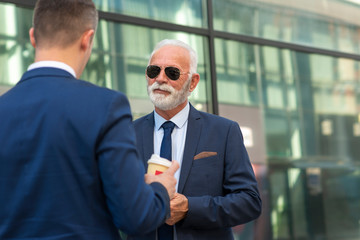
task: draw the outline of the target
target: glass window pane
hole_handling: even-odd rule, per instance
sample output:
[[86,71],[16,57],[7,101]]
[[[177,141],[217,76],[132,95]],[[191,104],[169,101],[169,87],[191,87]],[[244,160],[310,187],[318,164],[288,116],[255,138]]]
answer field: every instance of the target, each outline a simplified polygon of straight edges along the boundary
[[352,60],[316,55],[309,55],[310,61],[311,71],[315,110],[320,113],[331,113],[356,114],[358,105],[357,102],[356,95],[358,91],[358,84],[359,78],[358,73],[359,62]]
[[[10,87],[17,83],[21,79],[22,74],[33,61],[34,57],[34,50],[30,43],[28,32],[32,24],[32,10],[22,8],[18,8],[10,4],[0,4],[0,22],[3,24],[0,30],[0,83],[5,89],[5,86]],[[0,90],[0,94],[4,91]]]
[[255,25],[256,25],[255,21],[256,17],[256,8],[249,4],[249,5],[244,4],[240,1],[220,0],[212,0],[213,4],[213,13],[214,17],[213,21],[214,29],[216,30],[249,35],[257,36]]
[[247,35],[273,40],[281,41],[321,48],[351,53],[360,53],[360,35],[358,34],[360,30],[360,23],[357,18],[360,14],[360,5],[356,0],[355,4],[350,1],[327,0],[319,1],[297,1],[265,0],[254,1],[242,0],[212,0],[213,4],[214,26],[215,30]]
[[292,223],[295,239],[307,239],[307,228],[308,220],[306,214],[306,203],[304,190],[304,178],[300,169],[292,168],[288,170],[288,183],[291,205],[291,209]]
[[287,182],[286,172],[278,171],[272,171],[269,176],[270,186],[277,186],[272,188],[270,193],[271,197],[270,203],[271,205],[271,213],[272,231],[272,235],[273,239],[290,239],[290,226],[291,222],[289,221],[288,206],[287,186]]
[[277,156],[290,157],[290,145],[288,133],[289,133],[289,124],[285,117],[279,112],[268,112],[265,117],[265,130],[267,146],[267,156]]
[[229,41],[220,39],[215,39],[215,53],[217,77],[217,85],[218,99],[220,103],[227,103],[241,105],[258,105],[259,101],[257,92],[258,90],[256,76],[256,69],[253,46],[246,44],[233,41]]
[[295,110],[298,108],[298,99],[295,80],[296,76],[294,72],[294,66],[296,65],[294,61],[294,54],[289,50],[284,49],[284,50],[272,47],[267,47],[266,46],[259,48],[261,49],[260,53],[261,75],[263,89],[263,93],[264,103],[266,107],[274,109]]
[[206,0],[170,0],[172,1],[165,0],[135,0],[93,0],[99,10],[107,12],[113,12],[138,17],[162,21],[182,25],[207,28]]
[[324,172],[323,176],[324,178],[324,207],[327,235],[332,237],[330,239],[358,239],[360,235],[359,231],[360,227],[360,201],[359,203],[360,195],[360,169],[342,169],[330,169]]

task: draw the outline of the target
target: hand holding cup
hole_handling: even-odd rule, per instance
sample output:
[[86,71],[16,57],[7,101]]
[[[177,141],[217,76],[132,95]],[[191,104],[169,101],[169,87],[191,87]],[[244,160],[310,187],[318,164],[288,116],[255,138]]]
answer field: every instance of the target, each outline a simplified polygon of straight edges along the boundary
[[[162,158],[159,160],[164,160],[165,166],[160,162],[162,161],[157,161],[154,163],[150,161],[153,158],[157,159],[161,157],[156,156],[152,157],[149,161],[148,164],[149,162],[148,172],[145,176],[145,181],[148,185],[149,184],[153,182],[158,182],[162,184],[167,190],[170,198],[171,200],[174,196],[176,191],[176,185],[177,181],[174,176],[175,172],[179,169],[179,164],[178,162],[174,160],[171,162],[167,160]],[[165,161],[169,162],[170,163],[166,163]]]

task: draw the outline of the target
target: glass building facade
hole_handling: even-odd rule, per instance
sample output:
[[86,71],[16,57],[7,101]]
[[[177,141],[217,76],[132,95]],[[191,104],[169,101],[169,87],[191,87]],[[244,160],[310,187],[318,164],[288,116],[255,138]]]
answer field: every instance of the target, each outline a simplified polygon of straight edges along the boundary
[[[154,109],[147,97],[145,71],[151,51],[156,43],[165,38],[176,38],[188,43],[196,50],[199,56],[198,71],[201,77],[200,83],[189,99],[197,109],[224,116],[238,122],[244,134],[245,142],[258,180],[263,202],[263,211],[260,218],[250,223],[233,228],[235,239],[248,240],[326,239],[333,240],[353,240],[360,238],[360,0],[134,0],[93,0],[100,12],[100,20],[92,55],[82,77],[95,84],[124,92],[129,98],[134,118],[145,115]],[[18,82],[22,74],[33,61],[34,51],[28,39],[28,33],[31,23],[34,0],[0,0],[0,95]]]

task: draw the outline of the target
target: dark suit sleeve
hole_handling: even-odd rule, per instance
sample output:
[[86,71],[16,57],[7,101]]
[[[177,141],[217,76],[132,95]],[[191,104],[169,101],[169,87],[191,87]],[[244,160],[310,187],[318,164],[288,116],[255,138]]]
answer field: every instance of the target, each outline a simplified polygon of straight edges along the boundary
[[194,229],[202,229],[230,227],[245,223],[255,219],[260,215],[261,209],[261,200],[257,188],[257,183],[254,174],[247,152],[243,143],[243,139],[238,123],[232,122],[229,127],[226,139],[218,141],[225,141],[224,159],[223,194],[222,196],[208,196],[188,197],[189,209],[186,218],[180,223],[182,227],[190,227]]
[[138,156],[135,144],[135,133],[133,128],[132,119],[128,102],[125,96],[120,94],[115,96],[107,111],[108,115],[104,117],[105,124],[100,137],[97,142],[97,156],[100,173],[107,204],[113,218],[113,221],[117,227],[127,234],[134,234],[145,233],[153,230],[164,222],[166,217],[169,213],[169,198],[166,189],[159,183],[154,183],[147,185],[144,181],[144,167]]

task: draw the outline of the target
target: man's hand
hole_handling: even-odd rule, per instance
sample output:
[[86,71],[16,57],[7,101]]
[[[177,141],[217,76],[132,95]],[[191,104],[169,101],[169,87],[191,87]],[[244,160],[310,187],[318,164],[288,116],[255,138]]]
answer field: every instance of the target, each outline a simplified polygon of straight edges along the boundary
[[177,181],[174,176],[175,172],[179,169],[179,164],[177,161],[173,160],[171,166],[163,173],[159,175],[149,174],[145,174],[145,181],[148,185],[149,184],[153,182],[158,182],[160,183],[167,189],[169,197],[171,200],[174,196],[176,191],[176,185]]
[[169,225],[173,225],[184,218],[185,218],[186,215],[188,211],[188,200],[184,195],[177,193],[175,193],[175,195],[173,199],[171,199],[170,204],[170,208],[171,214],[170,218],[167,219],[166,222]]

